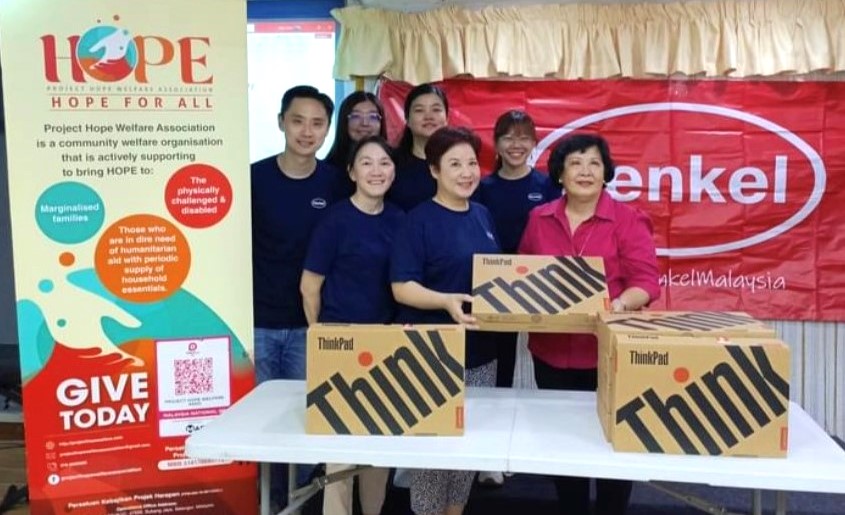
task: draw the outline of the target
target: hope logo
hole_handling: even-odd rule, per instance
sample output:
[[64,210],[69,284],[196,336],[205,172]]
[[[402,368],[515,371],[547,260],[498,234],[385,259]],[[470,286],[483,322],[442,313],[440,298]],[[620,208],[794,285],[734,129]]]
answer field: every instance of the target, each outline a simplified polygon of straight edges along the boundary
[[88,30],[82,35],[76,48],[77,58],[83,70],[91,77],[103,82],[116,82],[130,75],[137,65],[138,59],[138,52],[137,47],[128,30],[112,26],[97,26]]

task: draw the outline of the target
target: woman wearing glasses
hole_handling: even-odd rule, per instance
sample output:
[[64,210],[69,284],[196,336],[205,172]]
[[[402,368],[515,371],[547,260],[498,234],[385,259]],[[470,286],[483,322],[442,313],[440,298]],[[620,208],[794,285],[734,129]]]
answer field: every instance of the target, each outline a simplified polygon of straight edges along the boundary
[[384,116],[383,107],[377,97],[372,93],[364,91],[355,91],[345,98],[339,109],[334,142],[325,160],[334,165],[340,172],[334,193],[334,199],[346,199],[354,193],[355,187],[347,172],[348,161],[350,152],[356,143],[370,136],[379,136],[386,140],[386,127],[383,122]]
[[[493,218],[503,253],[516,254],[530,211],[535,207],[559,198],[562,191],[548,179],[547,175],[536,170],[527,162],[537,143],[536,127],[532,118],[525,111],[511,110],[500,115],[494,126],[494,140],[497,157],[494,172],[483,179],[473,199],[487,207]],[[517,333],[498,333],[496,337],[497,373],[497,387],[512,388],[517,350]],[[479,472],[478,483],[491,486],[501,486],[504,480],[502,472]]]

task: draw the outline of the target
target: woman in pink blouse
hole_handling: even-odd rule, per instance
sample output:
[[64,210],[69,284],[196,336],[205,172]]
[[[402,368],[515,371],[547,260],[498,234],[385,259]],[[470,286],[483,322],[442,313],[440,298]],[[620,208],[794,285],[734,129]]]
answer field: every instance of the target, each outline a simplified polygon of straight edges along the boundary
[[[612,311],[638,310],[659,296],[657,260],[650,219],[639,210],[614,200],[605,190],[605,185],[613,179],[615,171],[607,143],[600,135],[573,134],[564,138],[554,147],[548,162],[549,175],[552,181],[561,185],[564,194],[561,198],[531,210],[518,252],[525,254],[567,256],[603,256]],[[558,334],[530,333],[529,348],[532,354],[537,384],[540,389],[579,390],[595,391],[597,383],[597,340],[593,334]],[[557,476],[554,480],[558,494],[560,513],[579,515],[590,513],[590,479]],[[632,486],[629,481],[597,480],[596,513],[603,515],[622,515],[626,510]]]

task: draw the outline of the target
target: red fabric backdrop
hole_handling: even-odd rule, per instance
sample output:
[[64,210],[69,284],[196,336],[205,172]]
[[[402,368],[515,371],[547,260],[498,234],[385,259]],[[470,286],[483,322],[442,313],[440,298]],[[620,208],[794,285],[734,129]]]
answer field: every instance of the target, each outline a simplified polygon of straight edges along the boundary
[[[609,188],[617,199],[632,203],[651,215],[660,259],[662,296],[653,308],[677,310],[742,310],[764,319],[815,320],[845,320],[845,187],[845,83],[821,82],[689,81],[493,81],[453,80],[442,83],[450,102],[449,124],[473,127],[485,141],[481,158],[488,174],[494,159],[492,131],[496,118],[507,109],[524,109],[535,119],[539,133],[536,166],[545,170],[549,148],[563,135],[572,131],[598,132],[609,140],[618,176]],[[402,104],[410,85],[390,81],[382,83],[378,94],[386,106],[389,133],[396,139],[403,126]]]

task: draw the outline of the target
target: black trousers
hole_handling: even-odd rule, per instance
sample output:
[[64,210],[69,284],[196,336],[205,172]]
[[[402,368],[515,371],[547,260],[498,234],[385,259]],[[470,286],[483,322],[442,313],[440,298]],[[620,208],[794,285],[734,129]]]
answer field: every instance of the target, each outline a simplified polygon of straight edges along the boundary
[[[534,357],[533,359],[536,381],[539,389],[596,391],[597,383],[597,369],[560,369],[553,367]],[[559,512],[562,515],[590,515],[590,478],[552,476],[558,496]],[[631,481],[596,479],[596,498],[595,515],[624,515],[627,509],[632,489]]]
[[495,334],[496,344],[497,374],[496,386],[510,388],[513,386],[517,348],[518,333],[490,333]]

